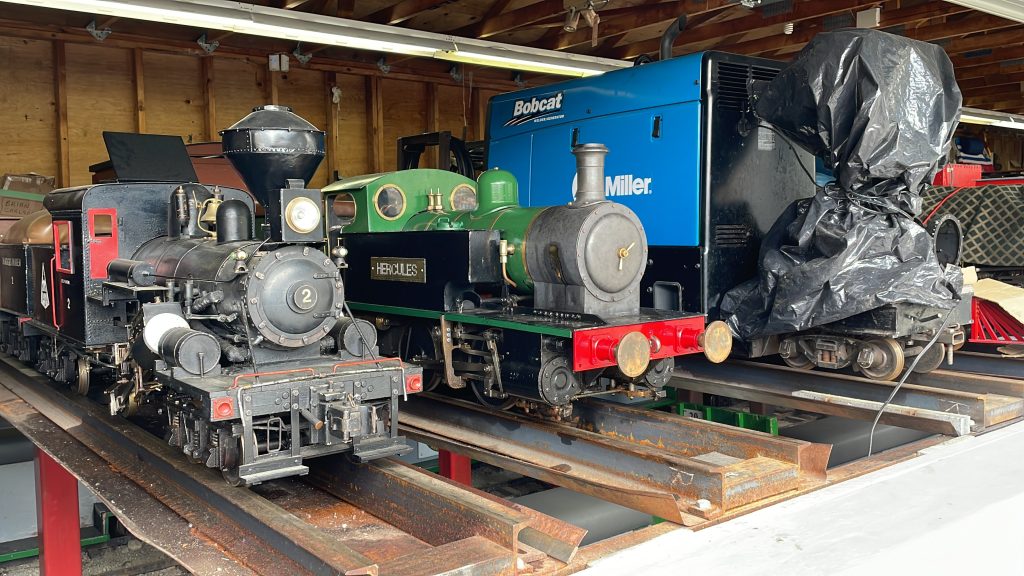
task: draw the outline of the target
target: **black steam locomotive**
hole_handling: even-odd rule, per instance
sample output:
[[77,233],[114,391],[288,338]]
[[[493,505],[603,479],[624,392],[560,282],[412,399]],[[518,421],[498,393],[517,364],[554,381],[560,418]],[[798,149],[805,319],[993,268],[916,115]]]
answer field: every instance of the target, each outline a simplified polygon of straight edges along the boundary
[[379,357],[374,326],[348,314],[339,267],[344,255],[325,256],[321,193],[304,187],[324,156],[324,134],[285,107],[263,106],[222,133],[224,151],[266,211],[267,225],[257,234],[253,199],[241,190],[183,182],[114,182],[54,191],[43,201],[46,211],[22,220],[3,241],[0,300],[3,349],[84,394],[100,380],[112,413],[133,415],[143,403],[158,406],[166,417],[169,440],[193,460],[221,470],[229,482],[246,485],[307,472],[304,458],[350,450],[356,459],[371,459],[406,452],[407,446],[397,434],[398,399],[422,389],[422,370],[398,359]]

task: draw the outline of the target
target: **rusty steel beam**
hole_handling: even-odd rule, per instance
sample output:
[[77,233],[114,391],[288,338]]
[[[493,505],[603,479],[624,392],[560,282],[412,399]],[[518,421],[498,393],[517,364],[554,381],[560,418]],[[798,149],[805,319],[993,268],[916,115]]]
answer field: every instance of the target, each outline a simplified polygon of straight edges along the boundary
[[[1022,382],[1024,378],[1024,358],[1014,358],[992,353],[962,351],[955,352],[953,365],[944,369],[959,373],[972,373],[1013,379],[1014,382]],[[1003,393],[1013,396],[1012,392],[1008,390]]]
[[570,562],[587,531],[556,519],[393,459],[385,459],[357,465],[344,458],[323,458],[311,461],[309,479],[314,485],[435,546],[440,546],[475,536],[482,536],[499,545],[512,566],[520,543],[525,544],[563,562]]
[[[544,421],[505,412],[494,412],[459,400],[424,397],[408,401],[400,415],[400,428],[410,437],[434,446],[467,455],[484,462],[687,525],[695,525],[735,508],[822,479],[827,448],[784,448],[808,444],[746,431],[737,432],[724,425],[621,407],[582,407],[577,425],[595,430],[581,429],[571,424]],[[634,431],[630,438],[614,426],[623,418]]]
[[[813,372],[753,362],[733,361],[720,365],[689,359],[678,367],[670,385],[680,388],[758,402],[763,402],[856,419],[873,419],[882,402],[889,396],[896,383],[876,381],[832,372]],[[1020,398],[991,394],[980,394],[908,384],[904,384],[896,394],[891,405],[881,417],[881,423],[941,434],[962,435],[969,430],[978,431],[1020,416],[1024,414],[1024,401]]]

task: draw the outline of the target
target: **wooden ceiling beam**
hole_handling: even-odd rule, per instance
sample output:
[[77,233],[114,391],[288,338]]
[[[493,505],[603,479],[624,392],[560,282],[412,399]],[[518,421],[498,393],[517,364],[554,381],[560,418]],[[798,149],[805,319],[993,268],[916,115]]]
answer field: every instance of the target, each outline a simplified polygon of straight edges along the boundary
[[[816,35],[824,30],[824,22],[816,22],[811,25],[802,27],[795,34],[787,36],[780,34],[728,46],[727,50],[747,54],[762,54],[779,50],[794,51],[798,50]],[[980,13],[981,19],[967,18],[950,23],[933,24],[894,32],[901,32],[908,37],[924,41],[934,41],[979,31],[976,26],[981,25],[988,27],[1001,25],[986,18],[990,15]],[[891,29],[923,20],[934,18],[935,14],[920,10],[921,6],[916,6],[905,10],[901,9],[882,13],[879,29]],[[947,53],[951,45],[958,49],[957,43],[963,39],[946,43]],[[998,19],[1008,26],[1016,25],[1017,23],[1003,19]],[[968,10],[951,8],[946,14]],[[967,46],[966,50],[974,49]],[[1000,41],[1007,41],[1001,37]]]
[[[808,0],[797,2],[789,13],[767,17],[763,16],[763,9],[752,10],[748,15],[729,20],[692,28],[688,27],[680,37],[680,42],[675,49],[680,53],[688,53],[687,46],[691,46],[740,32],[747,32],[771,26],[780,26],[788,22],[796,22],[823,17],[831,14],[878,5],[880,1],[848,0]],[[660,37],[622,46],[609,57],[627,59],[641,55],[658,51],[660,47]]]
[[1007,92],[985,96],[980,96],[968,97],[964,99],[963,106],[984,108],[1011,101],[1020,101],[1024,95],[1019,87],[1015,92]]
[[1024,88],[1024,84],[1019,81],[1014,83],[986,86],[965,90],[961,88],[965,99],[970,98],[980,98],[1010,94],[1020,94]]
[[[747,33],[771,26],[779,26],[788,22],[804,22],[822,16],[859,9],[882,2],[857,2],[858,7],[842,9],[837,1],[812,1],[799,3],[792,12],[764,18],[761,14],[753,14],[718,24],[714,28],[704,31],[699,28],[688,30],[680,37],[682,42],[676,46],[676,51],[682,53],[695,50],[698,43],[742,33]],[[926,2],[905,8],[883,9],[879,28],[888,28],[916,23],[936,17],[973,11],[969,8],[946,2]],[[798,26],[796,34],[788,35],[778,34],[738,44],[722,42],[715,45],[730,50],[737,46],[741,47],[734,51],[750,50],[742,53],[757,53],[773,51],[788,46],[802,46],[824,29],[823,23],[815,23],[805,26]],[[654,38],[626,46],[609,56],[628,58],[657,51],[660,39]],[[818,16],[799,17],[800,10],[822,11]]]
[[978,81],[983,85],[986,78],[1006,74],[1010,74],[1024,70],[1024,60],[1017,58],[981,66],[969,67],[963,67],[957,66],[954,59],[954,65],[958,81],[962,80],[965,81],[971,80]]
[[[975,54],[972,58],[965,55],[956,55],[951,57],[954,64],[958,69],[962,69],[978,67],[994,64],[999,64],[1006,61],[1015,60],[1024,58],[1024,46],[1019,43],[1013,43],[1017,45],[992,49],[988,54]],[[1022,42],[1024,42],[1024,37],[1021,38]]]
[[[635,6],[630,10],[620,15],[612,15],[600,10],[601,21],[598,30],[598,39],[603,39],[622,34],[639,28],[673,20],[679,16],[681,7],[675,2],[668,2]],[[576,32],[563,32],[551,39],[536,45],[540,48],[556,50],[562,50],[576,46],[590,43],[592,36],[590,27],[581,27]]]
[[424,12],[448,3],[453,0],[402,0],[396,4],[373,13],[362,19],[366,21],[381,24],[399,24],[415,17]]
[[958,84],[963,92],[979,88],[1024,82],[1024,65],[1018,65],[1005,67],[1001,72],[983,77],[975,77],[967,79],[960,79],[958,74]]
[[1000,31],[957,39],[942,45],[948,54],[953,54],[969,52],[976,50],[990,49],[1020,43],[1024,38],[1024,27],[1015,22],[1015,26],[1004,29]]
[[[544,20],[554,15],[564,14],[565,10],[563,0],[543,0],[521,8],[486,18],[475,24],[455,30],[451,34],[481,38],[487,38]],[[665,4],[674,4],[677,8],[677,15],[682,13],[695,14],[718,10],[735,4],[735,0],[703,0],[696,6],[684,0],[674,0]],[[602,18],[614,16],[620,14],[619,10],[624,14],[636,7],[627,7],[616,11],[606,10],[600,12]]]

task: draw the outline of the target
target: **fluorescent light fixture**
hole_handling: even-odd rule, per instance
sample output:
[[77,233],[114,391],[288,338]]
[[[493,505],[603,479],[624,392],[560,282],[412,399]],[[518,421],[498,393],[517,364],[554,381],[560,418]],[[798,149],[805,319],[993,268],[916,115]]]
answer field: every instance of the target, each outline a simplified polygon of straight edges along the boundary
[[1012,129],[1024,130],[1024,116],[1010,113],[963,107],[961,111],[960,121],[964,123],[980,125],[993,126]]
[[1011,0],[948,0],[952,3],[957,4],[971,8],[1008,19],[1024,22],[1024,2]]
[[587,76],[630,66],[631,62],[508,45],[389,26],[222,0],[0,0],[2,2],[65,10],[239,33],[306,43],[441,59],[511,69],[572,76]]

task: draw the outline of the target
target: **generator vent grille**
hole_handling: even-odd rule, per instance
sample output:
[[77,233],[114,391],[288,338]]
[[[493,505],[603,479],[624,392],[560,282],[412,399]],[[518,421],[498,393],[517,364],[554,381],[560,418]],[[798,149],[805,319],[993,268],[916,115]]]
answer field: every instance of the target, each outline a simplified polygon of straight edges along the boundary
[[749,97],[748,84],[749,80],[771,80],[780,72],[776,69],[761,66],[728,62],[719,62],[717,66],[716,85],[716,96],[719,108],[744,111],[748,108]]
[[715,227],[715,244],[719,246],[743,246],[747,245],[752,235],[749,226],[742,224],[720,224]]

